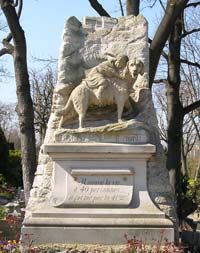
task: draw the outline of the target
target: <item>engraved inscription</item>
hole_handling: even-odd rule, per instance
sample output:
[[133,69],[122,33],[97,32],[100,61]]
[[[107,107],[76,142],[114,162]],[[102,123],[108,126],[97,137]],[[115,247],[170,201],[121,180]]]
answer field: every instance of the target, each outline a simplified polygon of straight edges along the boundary
[[132,199],[133,191],[133,174],[129,175],[80,175],[73,177],[71,177],[72,183],[70,183],[70,186],[67,191],[68,192],[67,196],[65,200],[65,204],[72,205],[129,205]]
[[82,143],[89,142],[97,142],[112,143],[116,143],[133,144],[146,143],[148,142],[148,138],[146,134],[139,134],[125,135],[127,134],[122,135],[108,134],[98,135],[84,134],[78,135],[80,134],[70,134],[72,135],[64,134],[58,134],[60,135],[56,135],[55,140],[58,142],[63,143],[67,142],[70,143],[74,143],[78,142]]

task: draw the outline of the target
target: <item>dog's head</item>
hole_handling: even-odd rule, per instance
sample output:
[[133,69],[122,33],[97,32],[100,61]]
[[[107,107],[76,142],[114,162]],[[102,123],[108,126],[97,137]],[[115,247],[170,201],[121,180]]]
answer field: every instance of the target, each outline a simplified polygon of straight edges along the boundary
[[136,79],[138,76],[138,74],[143,75],[144,73],[144,65],[142,61],[138,59],[134,58],[134,59],[129,61],[128,66],[129,71],[131,76],[132,76],[133,79]]

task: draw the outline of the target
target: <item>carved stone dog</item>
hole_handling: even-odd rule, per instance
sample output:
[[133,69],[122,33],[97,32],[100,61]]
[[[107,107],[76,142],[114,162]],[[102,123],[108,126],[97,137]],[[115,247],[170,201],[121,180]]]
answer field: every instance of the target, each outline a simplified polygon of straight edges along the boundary
[[[82,81],[81,84],[76,87],[72,92],[65,107],[63,109],[56,111],[56,115],[61,116],[68,114],[73,107],[79,116],[79,128],[83,128],[83,120],[86,114],[87,110],[89,106],[96,105],[102,107],[108,105],[117,104],[118,119],[118,123],[122,121],[122,115],[125,104],[129,96],[135,82],[139,74],[142,75],[144,74],[144,65],[141,60],[133,59],[128,62],[122,74],[121,78],[112,77],[108,78],[105,78],[107,82],[103,86],[96,88],[90,88],[87,82],[87,78]],[[64,117],[62,117],[60,124],[61,128],[64,123]],[[99,92],[101,92],[101,96],[99,96]]]

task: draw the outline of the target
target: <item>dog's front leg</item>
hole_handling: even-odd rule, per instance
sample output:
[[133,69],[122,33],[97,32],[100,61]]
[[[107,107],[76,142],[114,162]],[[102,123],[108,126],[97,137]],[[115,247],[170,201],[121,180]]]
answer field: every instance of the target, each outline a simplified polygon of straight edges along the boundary
[[79,129],[82,129],[83,127],[83,120],[85,115],[81,114],[79,114]]
[[122,122],[123,121],[122,118],[123,109],[124,109],[125,100],[124,96],[120,96],[119,98],[118,96],[117,103],[118,119],[118,122]]

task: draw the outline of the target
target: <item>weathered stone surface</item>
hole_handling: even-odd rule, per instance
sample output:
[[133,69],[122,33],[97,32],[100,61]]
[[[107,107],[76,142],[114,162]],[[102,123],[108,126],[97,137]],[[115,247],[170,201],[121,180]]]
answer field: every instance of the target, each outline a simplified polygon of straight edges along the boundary
[[[80,114],[80,109],[86,106],[88,96],[88,105],[93,104],[101,106],[108,104],[117,104],[119,116],[115,115],[106,108],[95,110],[95,114],[89,107],[84,126],[95,126],[103,124],[102,120],[107,118],[109,123],[116,122],[117,118],[121,120],[119,107],[126,102],[129,94],[132,93],[131,97],[137,102],[139,99],[140,90],[148,87],[148,57],[147,34],[147,25],[145,19],[141,16],[136,17],[130,16],[128,17],[119,19],[95,18],[84,18],[83,25],[74,17],[69,18],[65,25],[59,60],[59,84],[54,92],[60,96],[58,104],[69,98],[68,105],[65,101],[66,109],[64,110],[62,106],[56,106],[56,108],[66,111],[71,106],[69,101],[73,100],[75,110]],[[143,63],[144,67],[142,73],[138,70],[138,80],[135,76],[132,82],[132,91],[122,87],[127,87],[127,73],[122,79],[122,72],[120,79],[116,77],[116,66],[115,69],[115,77],[109,70],[112,61],[115,67],[115,60],[121,55],[127,55],[130,62],[134,59]],[[109,85],[103,85],[105,92],[98,89],[87,89],[88,83],[94,82],[94,76],[99,76],[103,74],[107,79],[109,75]],[[72,119],[76,114],[71,109],[70,113],[65,114],[61,120],[60,126],[65,125],[66,128],[75,127],[72,123]],[[115,91],[110,90],[110,86],[114,81],[115,87],[120,86],[122,94],[127,94],[125,97],[123,96],[115,102],[110,102]],[[128,116],[122,115],[125,118],[132,118],[138,112],[132,108],[132,114],[129,105]],[[80,105],[81,97],[84,96],[84,102]],[[103,70],[108,63],[107,72]],[[78,86],[74,90],[70,96],[72,90],[75,86]],[[95,95],[89,95],[92,90]],[[133,64],[127,64],[127,68]],[[115,96],[112,101],[116,101]],[[121,65],[120,70],[124,69]],[[65,95],[62,94],[65,89]],[[99,96],[104,97],[100,99]],[[95,125],[90,124],[93,122]],[[93,121],[91,123],[91,117]]]
[[[157,233],[157,229],[153,228],[147,229],[143,228],[143,229],[134,230],[129,226],[125,227],[120,227],[117,229],[113,229],[112,227],[102,228],[101,230],[97,227],[86,228],[74,227],[70,228],[70,227],[65,228],[63,227],[50,227],[48,232],[46,235],[48,240],[44,243],[52,243],[52,238],[55,238],[56,234],[56,242],[54,243],[62,244],[68,240],[70,244],[77,244],[77,236],[81,244],[85,244],[86,241],[90,241],[86,244],[96,244],[107,245],[113,244],[114,246],[124,244],[126,243],[124,236],[126,233],[130,239],[135,237],[139,240],[145,236],[145,240],[146,244],[155,244],[155,241],[161,241],[161,236]],[[44,235],[46,232],[44,227],[40,227],[36,226],[38,227],[33,227],[27,228],[28,235],[33,233],[32,237],[34,242],[38,241],[38,244],[44,244],[43,237],[36,236],[40,234]],[[172,233],[173,235],[173,228],[169,229],[166,229],[164,235],[165,238],[168,238],[171,243],[173,240]]]
[[[146,159],[150,157],[151,153],[155,153],[155,146],[151,145],[116,145],[118,146],[103,144],[90,144],[73,144],[69,145],[51,144],[45,146],[45,150],[52,158],[55,162],[54,181],[54,186],[52,192],[51,205],[55,206],[66,207],[74,206],[79,207],[86,207],[90,206],[94,208],[99,206],[110,207],[122,206],[121,207],[132,206],[136,207],[138,204],[139,198],[138,200],[139,189],[143,190],[143,204],[140,204],[140,209],[142,205],[146,205],[149,213],[153,210],[157,212],[148,195],[146,187]],[[116,164],[116,159],[118,160],[118,164]],[[135,193],[133,193],[133,189],[135,189]]]
[[[104,168],[103,170],[97,169],[88,168],[87,170],[81,169],[73,169],[70,174],[68,170],[68,178],[67,182],[61,179],[63,175],[62,170],[57,170],[56,178],[60,183],[59,187],[63,188],[64,185],[67,185],[67,194],[65,198],[66,191],[58,193],[55,187],[53,193],[58,194],[52,197],[51,201],[52,205],[57,206],[65,206],[67,207],[72,206],[81,207],[88,206],[92,207],[105,206],[129,206],[132,200],[133,192],[133,180],[132,171],[128,169],[123,169],[117,170]],[[58,184],[54,186],[58,188]]]
[[45,188],[49,188],[50,186],[50,182],[51,184],[50,179],[51,181],[51,176],[47,175],[36,175],[35,178],[33,185],[33,187],[37,187],[41,188],[39,187]]
[[31,197],[34,198],[43,198],[47,196],[50,192],[49,193],[49,189],[45,188],[40,189],[38,188],[33,188],[30,193]]
[[55,137],[54,142],[63,143],[96,143],[94,142],[101,143],[119,143],[136,144],[140,144],[149,143],[150,140],[148,127],[144,124],[135,120],[126,121],[119,123],[107,124],[103,126],[95,127],[90,127],[79,129],[60,129],[56,130],[54,135]]

